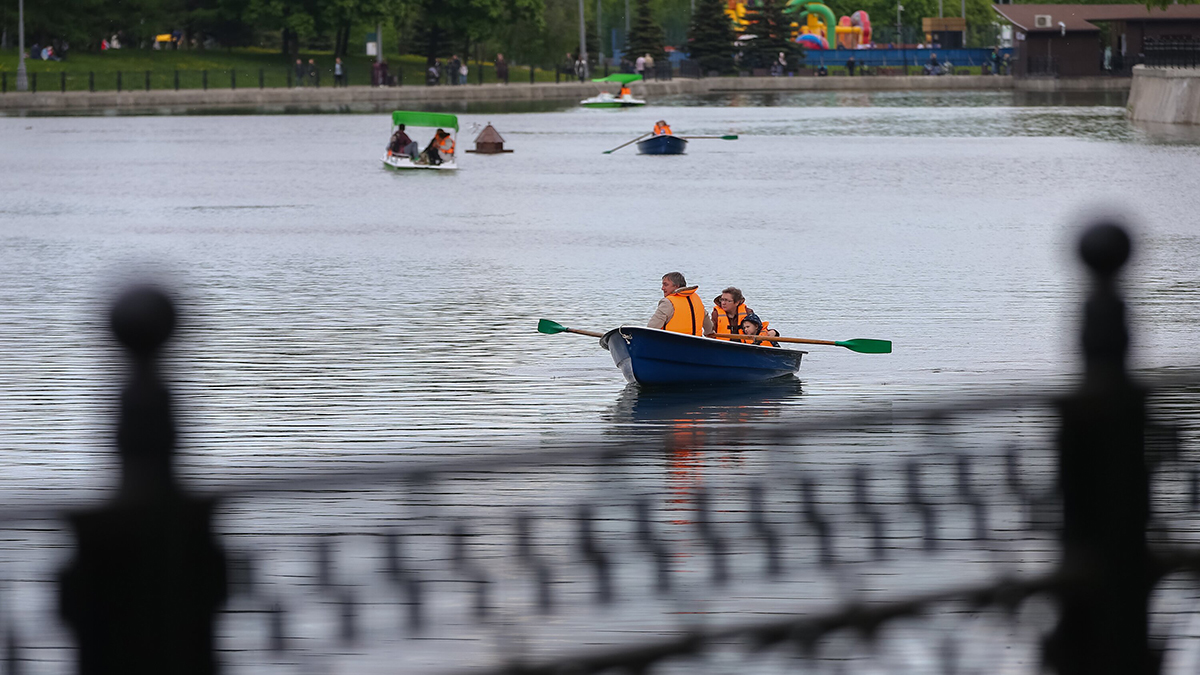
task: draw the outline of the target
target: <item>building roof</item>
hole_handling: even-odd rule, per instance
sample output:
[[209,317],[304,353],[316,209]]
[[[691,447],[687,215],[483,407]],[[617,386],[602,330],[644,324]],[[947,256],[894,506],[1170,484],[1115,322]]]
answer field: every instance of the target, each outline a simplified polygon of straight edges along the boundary
[[490,123],[489,123],[475,140],[475,143],[502,143],[505,141]]
[[[1165,8],[1148,8],[1142,4],[1081,5],[1075,4],[1006,4],[993,6],[994,10],[1017,27],[1027,32],[1056,32],[1062,30],[1059,22],[1065,24],[1066,31],[1098,31],[1099,27],[1091,22],[1098,21],[1145,21],[1200,20],[1200,5],[1170,5]],[[1035,23],[1035,15],[1047,15],[1051,17],[1050,27],[1038,27]]]

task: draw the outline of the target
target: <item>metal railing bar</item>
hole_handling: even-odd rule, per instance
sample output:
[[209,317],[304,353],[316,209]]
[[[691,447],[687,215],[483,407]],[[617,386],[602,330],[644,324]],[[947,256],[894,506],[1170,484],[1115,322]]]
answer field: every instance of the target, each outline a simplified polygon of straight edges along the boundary
[[1040,592],[1053,591],[1077,580],[1076,575],[1055,572],[1022,579],[1007,577],[990,583],[966,585],[889,601],[849,604],[833,612],[812,616],[792,616],[768,621],[694,629],[683,635],[640,643],[636,645],[577,653],[570,656],[551,660],[506,663],[492,670],[470,670],[471,675],[558,675],[565,672],[584,674],[596,673],[613,668],[627,668],[643,673],[646,667],[666,658],[700,653],[711,642],[740,638],[752,640],[755,645],[765,646],[783,641],[811,643],[830,633],[849,628],[857,629],[864,634],[869,634],[889,620],[915,615],[934,605],[948,602],[965,601],[975,606],[1002,605],[1015,608],[1023,599]]

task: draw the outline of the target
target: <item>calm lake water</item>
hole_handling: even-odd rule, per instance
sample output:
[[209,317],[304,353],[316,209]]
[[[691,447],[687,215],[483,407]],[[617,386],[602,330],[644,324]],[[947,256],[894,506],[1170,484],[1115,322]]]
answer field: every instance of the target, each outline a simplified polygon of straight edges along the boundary
[[[1127,275],[1136,367],[1159,371],[1200,363],[1195,337],[1200,320],[1200,171],[1200,146],[1132,127],[1118,105],[1049,105],[992,93],[815,93],[669,99],[639,110],[462,113],[460,148],[490,121],[516,152],[499,156],[464,155],[458,173],[389,173],[378,162],[390,130],[387,115],[0,118],[0,448],[6,456],[0,491],[9,504],[79,498],[111,484],[111,413],[122,360],[106,338],[105,305],[126,280],[153,276],[178,292],[183,323],[170,354],[182,426],[183,470],[192,482],[463,454],[460,445],[521,447],[564,438],[632,438],[706,425],[727,427],[939,400],[947,394],[1055,382],[1079,370],[1077,323],[1086,280],[1074,251],[1080,230],[1095,214],[1116,214],[1131,224],[1136,250]],[[628,386],[594,338],[536,333],[539,317],[594,331],[646,321],[660,296],[660,276],[676,269],[698,286],[706,305],[728,284],[742,288],[750,306],[785,335],[820,339],[883,338],[895,343],[891,355],[862,355],[835,348],[811,347],[797,383],[746,399],[655,398]],[[327,510],[311,522],[296,504],[230,515],[232,532],[339,531],[336,515],[385,521],[390,507],[358,506]],[[442,491],[455,506],[484,508],[497,499],[559,505],[582,478],[533,472],[512,485]],[[669,489],[680,475],[750,475],[770,464],[714,459],[637,465],[626,478],[647,490]],[[685,135],[739,134],[739,141],[693,141],[684,157],[642,157],[631,146],[607,156],[601,152],[644,133],[661,117]],[[809,463],[842,465],[858,458],[851,447]],[[19,600],[49,612],[53,602],[32,592]],[[9,580],[41,578],[29,560]],[[45,673],[64,666],[46,656]]]

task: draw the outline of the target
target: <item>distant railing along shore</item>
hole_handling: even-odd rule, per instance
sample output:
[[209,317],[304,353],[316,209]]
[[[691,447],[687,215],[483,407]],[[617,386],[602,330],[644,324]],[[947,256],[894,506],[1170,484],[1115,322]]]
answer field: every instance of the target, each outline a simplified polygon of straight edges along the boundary
[[[435,78],[430,71],[411,68],[389,68],[365,70],[360,67],[347,68],[338,77],[330,67],[296,69],[292,67],[232,69],[76,70],[28,71],[29,92],[102,92],[231,89],[316,88],[355,86],[462,86],[524,82],[535,83],[567,83],[583,81],[572,66],[470,64],[464,80],[461,74],[453,82],[447,68],[440,68]],[[941,64],[952,64],[951,68],[940,68],[935,74],[1007,74],[1008,65],[1002,62],[997,66],[989,49],[929,50],[878,49],[874,50],[833,50],[826,52],[810,52],[804,62],[785,69],[779,76],[866,75],[895,76],[930,74],[930,55],[937,53]],[[662,62],[643,75],[647,81],[669,81],[675,78],[715,77],[716,73],[707,73],[693,60]],[[12,71],[0,71],[0,94],[16,92],[16,78]],[[738,70],[738,76],[768,76],[771,72],[764,67]],[[594,68],[589,77],[602,77],[619,71],[605,64]],[[848,61],[853,56],[854,72],[849,71]]]

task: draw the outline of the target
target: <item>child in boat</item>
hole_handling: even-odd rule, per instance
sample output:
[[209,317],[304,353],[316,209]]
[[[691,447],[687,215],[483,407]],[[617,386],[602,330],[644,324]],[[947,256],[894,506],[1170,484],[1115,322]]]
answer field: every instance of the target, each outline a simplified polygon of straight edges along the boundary
[[[765,323],[755,313],[750,313],[744,317],[741,325],[742,333],[748,335],[759,335],[761,331],[764,336],[780,337],[778,331],[768,328],[769,324]],[[765,340],[746,342],[755,342],[763,346],[780,347],[779,343]]]

